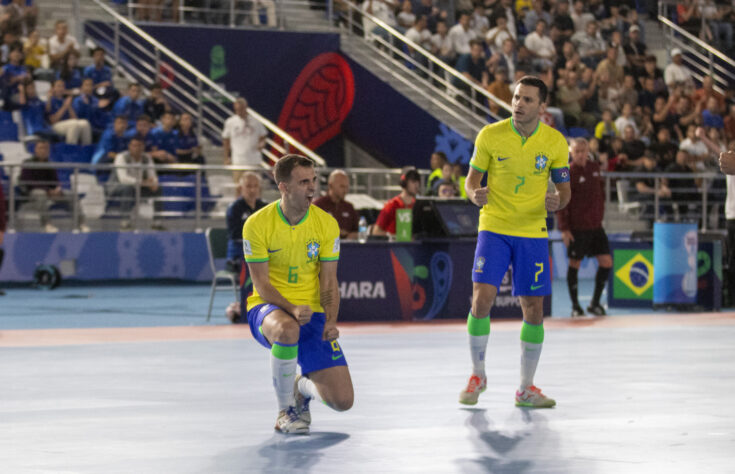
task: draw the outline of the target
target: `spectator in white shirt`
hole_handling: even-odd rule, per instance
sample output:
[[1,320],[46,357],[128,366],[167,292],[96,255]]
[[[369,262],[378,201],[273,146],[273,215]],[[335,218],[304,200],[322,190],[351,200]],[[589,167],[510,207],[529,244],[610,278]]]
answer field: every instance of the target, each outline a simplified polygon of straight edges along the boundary
[[496,8],[495,12],[506,15],[507,22],[507,26],[509,31],[514,38],[517,38],[517,32],[515,23],[516,19],[513,6],[514,2],[513,0],[501,0],[501,4]]
[[682,51],[678,48],[671,49],[672,62],[668,65],[666,67],[664,71],[664,80],[668,88],[671,89],[678,85],[693,87],[693,81],[691,73],[687,67],[683,65]]
[[436,27],[436,33],[431,38],[431,43],[432,45],[431,50],[434,55],[439,57],[443,61],[451,65],[453,64],[456,58],[456,54],[453,49],[451,39],[448,34],[448,29],[445,21],[438,21]]
[[49,39],[49,56],[52,66],[56,69],[61,69],[67,54],[74,51],[78,54],[80,52],[77,40],[72,36],[68,35],[68,23],[64,20],[58,20],[55,24],[55,35]]
[[461,12],[458,23],[449,29],[448,35],[452,45],[452,49],[455,55],[471,54],[470,41],[475,38],[475,34],[473,30],[470,29],[470,15],[466,12]]
[[495,27],[494,27],[488,31],[485,37],[487,43],[493,54],[495,54],[502,49],[502,45],[506,39],[510,39],[515,40],[515,37],[510,32],[507,26],[507,18],[503,15],[498,15],[494,17],[495,23]]
[[485,10],[482,4],[478,3],[475,6],[470,22],[470,27],[474,32],[476,37],[481,39],[485,35],[489,28],[489,20],[485,14]]
[[624,131],[627,126],[631,126],[633,129],[636,137],[640,136],[639,135],[639,130],[634,119],[633,114],[633,108],[630,103],[625,103],[622,107],[621,117],[620,115],[614,122],[615,127],[619,132]]
[[533,61],[535,66],[540,69],[552,66],[555,60],[556,52],[553,41],[546,33],[547,23],[543,20],[539,20],[536,25],[534,32],[527,35],[524,41],[524,45],[535,59]]
[[[225,122],[222,134],[226,165],[260,167],[264,166],[261,151],[265,144],[267,132],[262,124],[248,115],[248,102],[243,98],[238,98],[233,105],[235,115],[228,118]],[[243,171],[233,171],[233,179],[237,183]]]
[[[394,12],[397,5],[389,0],[365,0],[361,7],[364,12],[382,21],[393,28],[397,28],[398,24]],[[366,16],[363,16],[363,27],[366,35],[370,33],[376,35],[380,36],[387,41],[390,35],[382,27],[378,26]]]
[[573,5],[573,10],[570,16],[574,22],[575,32],[582,32],[586,31],[586,27],[588,23],[595,20],[595,16],[591,13],[585,11],[585,3],[581,0],[576,0]]
[[[418,44],[423,48],[428,51],[432,50],[431,34],[427,28],[427,18],[424,16],[420,16],[415,23],[406,33],[406,37],[413,42]],[[409,51],[413,54],[413,49],[409,47]],[[423,55],[418,55],[423,58]]]
[[586,30],[576,32],[571,39],[577,50],[583,63],[589,67],[594,69],[606,54],[606,46],[605,42],[599,34],[597,21],[593,20],[586,23]]
[[397,16],[398,27],[399,31],[405,32],[415,24],[416,20],[416,15],[413,13],[412,8],[411,0],[404,0],[401,7],[401,12]]

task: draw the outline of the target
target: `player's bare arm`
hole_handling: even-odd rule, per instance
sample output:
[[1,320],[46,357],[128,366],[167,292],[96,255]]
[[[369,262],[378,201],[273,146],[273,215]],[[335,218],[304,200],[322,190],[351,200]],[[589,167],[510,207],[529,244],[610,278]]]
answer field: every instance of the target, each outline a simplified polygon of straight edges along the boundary
[[556,193],[547,193],[545,204],[547,211],[554,212],[563,209],[568,204],[571,199],[571,187],[569,181],[562,183],[555,183]]
[[250,271],[254,287],[263,300],[280,308],[290,314],[302,325],[307,324],[311,319],[313,311],[308,305],[294,305],[281,295],[279,291],[271,284],[269,276],[269,267],[268,262],[248,262],[248,267]]
[[465,188],[468,198],[476,205],[481,207],[488,203],[488,188],[481,186],[482,179],[484,174],[472,167],[470,167],[465,184]]
[[324,310],[325,316],[325,323],[323,335],[323,339],[328,340],[336,340],[339,336],[339,332],[336,325],[338,316],[340,299],[339,286],[337,276],[337,261],[321,262],[319,278],[320,286],[320,303]]

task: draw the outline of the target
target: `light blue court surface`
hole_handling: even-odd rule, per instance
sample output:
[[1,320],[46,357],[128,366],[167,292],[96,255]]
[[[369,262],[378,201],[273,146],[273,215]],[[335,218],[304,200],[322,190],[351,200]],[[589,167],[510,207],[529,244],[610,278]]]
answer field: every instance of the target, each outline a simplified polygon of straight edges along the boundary
[[[519,373],[518,322],[493,322],[487,358],[489,387],[475,408],[465,408],[455,401],[469,374],[467,339],[464,324],[346,325],[340,340],[350,364],[357,397],[352,411],[339,413],[314,405],[311,435],[291,437],[273,433],[276,411],[267,352],[249,337],[245,326],[184,328],[189,331],[238,333],[238,338],[175,337],[179,328],[164,329],[173,336],[160,342],[108,342],[99,334],[84,342],[65,345],[63,334],[160,330],[155,328],[108,330],[0,331],[0,472],[14,473],[355,473],[652,473],[732,472],[732,450],[735,445],[735,409],[732,405],[735,315],[646,315],[576,321],[553,318],[547,322],[546,339],[536,381],[559,405],[551,410],[518,409],[512,404]],[[0,329],[28,328],[166,325],[181,326],[201,324],[209,293],[206,287],[149,286],[85,289],[68,287],[49,292],[12,291],[0,301]],[[26,335],[26,347],[11,347],[20,332]],[[85,299],[63,297],[83,294],[105,295]],[[55,343],[46,338],[48,333],[63,335]]]

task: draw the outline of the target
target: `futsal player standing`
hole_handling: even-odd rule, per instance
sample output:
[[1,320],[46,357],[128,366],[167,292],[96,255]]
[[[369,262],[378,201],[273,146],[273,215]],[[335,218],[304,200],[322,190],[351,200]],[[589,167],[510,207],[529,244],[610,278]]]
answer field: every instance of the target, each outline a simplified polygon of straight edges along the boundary
[[[546,221],[547,211],[554,212],[566,206],[570,199],[567,141],[559,132],[539,121],[548,93],[546,85],[537,77],[525,76],[518,82],[512,100],[512,117],[484,127],[477,136],[465,187],[471,201],[481,207],[478,239],[472,272],[473,288],[471,310],[468,316],[468,330],[473,372],[466,387],[459,395],[460,404],[476,405],[480,393],[486,389],[485,356],[490,330],[490,311],[499,286],[510,264],[513,269],[513,295],[520,296],[523,319],[520,335],[521,345],[521,371],[520,386],[515,395],[516,406],[551,407],[556,403],[534,386],[533,381],[544,338],[543,317],[543,297],[551,293],[551,285]],[[555,184],[555,192],[547,193],[549,176]],[[487,185],[482,187],[483,177],[487,172]]]
[[[243,228],[243,252],[250,271],[254,287],[253,294],[248,298],[247,315],[252,334],[259,343],[270,350],[271,369],[279,410],[275,429],[284,433],[308,434],[310,421],[309,401],[315,399],[338,411],[350,409],[355,395],[344,354],[337,340],[339,333],[336,324],[340,298],[337,277],[337,266],[340,249],[340,231],[336,220],[326,212],[311,204],[316,190],[316,176],[312,159],[297,155],[286,155],[276,162],[274,174],[282,199],[268,205],[249,217]],[[297,363],[301,368],[301,377],[296,374]]]

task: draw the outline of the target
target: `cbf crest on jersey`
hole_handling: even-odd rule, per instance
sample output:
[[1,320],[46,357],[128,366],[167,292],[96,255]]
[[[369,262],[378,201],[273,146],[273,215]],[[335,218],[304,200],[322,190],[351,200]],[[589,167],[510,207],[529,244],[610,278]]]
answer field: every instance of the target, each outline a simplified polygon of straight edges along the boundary
[[475,272],[478,273],[483,273],[483,270],[486,262],[484,257],[479,257],[476,259],[475,266]]
[[319,255],[320,251],[320,245],[318,241],[314,240],[310,240],[307,244],[307,263],[312,263],[318,260]]
[[548,157],[544,154],[540,154],[535,157],[535,166],[536,172],[535,170],[534,174],[539,174],[543,173],[547,165],[549,160]]

